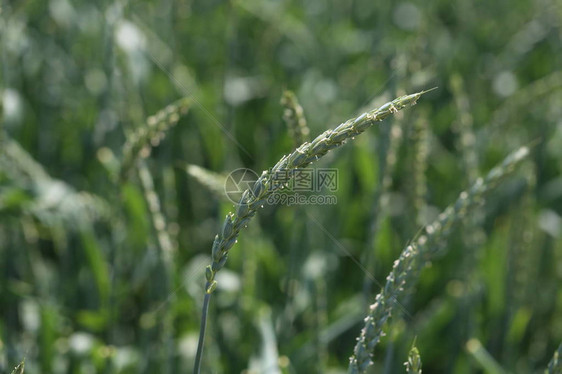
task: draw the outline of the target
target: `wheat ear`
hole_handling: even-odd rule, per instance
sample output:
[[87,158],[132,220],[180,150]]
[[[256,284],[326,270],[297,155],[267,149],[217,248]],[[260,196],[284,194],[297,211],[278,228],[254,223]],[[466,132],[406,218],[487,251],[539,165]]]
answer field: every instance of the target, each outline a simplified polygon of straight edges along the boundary
[[11,373],[12,374],[22,374],[24,373],[25,365],[25,358],[20,364],[15,367]]
[[188,98],[182,98],[169,105],[155,114],[147,118],[146,124],[137,128],[129,134],[123,147],[122,164],[121,163],[120,177],[121,181],[125,181],[129,176],[130,170],[135,166],[136,162],[139,158],[145,158],[149,156],[152,148],[158,145],[165,136],[165,133],[178,122],[181,116],[186,114],[192,104],[192,99]]
[[507,156],[501,164],[493,168],[484,179],[478,178],[470,189],[461,193],[455,203],[451,205],[441,213],[436,221],[426,227],[423,234],[416,238],[411,245],[407,246],[395,262],[393,268],[387,277],[385,286],[376,297],[375,303],[371,305],[363,327],[357,340],[354,352],[350,358],[349,372],[354,374],[365,373],[367,369],[372,363],[372,352],[384,334],[383,328],[390,317],[398,298],[408,292],[413,286],[414,281],[417,275],[427,261],[434,257],[439,248],[439,242],[446,238],[454,224],[458,223],[471,209],[478,205],[484,195],[495,187],[500,181],[511,173],[528,155],[530,151],[528,147],[522,147]]
[[409,105],[414,105],[423,94],[432,90],[429,90],[399,97],[377,109],[364,113],[339,125],[335,129],[326,131],[310,142],[306,142],[290,154],[283,156],[271,170],[264,171],[251,188],[244,191],[235,212],[227,215],[221,230],[215,237],[212,247],[212,263],[206,269],[206,277],[205,296],[203,304],[203,313],[200,334],[195,363],[194,373],[199,373],[200,369],[207,313],[210,296],[217,286],[216,275],[225,264],[227,260],[229,251],[236,242],[240,231],[256,213],[257,209],[265,203],[268,196],[280,189],[287,183],[287,177],[292,178],[297,169],[303,168],[323,156],[329,151],[344,144],[347,139],[352,139],[373,125]]
[[365,113],[358,117],[347,121],[341,124],[333,130],[328,130],[317,137],[310,143],[306,142],[290,154],[283,156],[279,162],[270,170],[264,171],[252,187],[243,193],[235,212],[227,215],[221,231],[215,238],[212,248],[212,264],[208,266],[206,274],[208,285],[205,290],[211,294],[216,286],[215,275],[224,265],[227,259],[229,251],[236,241],[240,231],[255,214],[258,208],[263,205],[271,194],[280,189],[287,183],[287,176],[292,177],[297,169],[303,168],[326,154],[330,150],[342,145],[348,139],[359,135],[376,122],[381,121],[390,115],[407,106],[415,104],[419,97],[427,91],[423,91],[419,93],[400,97],[372,111]]
[[408,359],[409,360],[403,364],[406,366],[406,370],[407,374],[422,374],[422,363],[420,354],[415,344],[415,339],[414,342],[409,352]]
[[289,134],[297,146],[307,140],[310,132],[304,113],[304,111],[296,96],[292,91],[287,90],[284,91],[280,102],[284,107],[283,118],[289,130]]
[[562,342],[554,353],[553,357],[549,363],[547,370],[546,369],[545,374],[562,374]]

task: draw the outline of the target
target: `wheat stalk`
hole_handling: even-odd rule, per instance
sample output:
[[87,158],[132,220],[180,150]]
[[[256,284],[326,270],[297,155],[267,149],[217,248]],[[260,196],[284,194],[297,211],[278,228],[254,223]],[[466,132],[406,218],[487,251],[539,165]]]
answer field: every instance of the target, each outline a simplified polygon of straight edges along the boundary
[[324,156],[327,152],[344,144],[348,139],[352,139],[376,123],[404,108],[408,105],[414,105],[423,94],[431,90],[403,96],[385,104],[379,108],[362,114],[341,124],[332,130],[327,130],[310,142],[306,142],[290,154],[283,156],[279,162],[270,170],[264,171],[251,188],[244,191],[234,213],[229,213],[226,217],[221,230],[215,237],[212,247],[212,263],[206,269],[206,277],[205,296],[203,304],[203,314],[198,347],[196,356],[194,372],[199,374],[201,361],[207,314],[210,296],[216,288],[217,284],[215,279],[216,275],[225,264],[227,260],[229,251],[236,242],[241,229],[246,226],[256,212],[266,201],[268,196],[284,187],[288,181],[287,177],[292,178],[296,170],[304,167]]
[[376,297],[375,303],[370,306],[369,312],[365,320],[365,325],[358,336],[354,352],[350,358],[349,373],[365,373],[367,369],[372,363],[372,352],[384,334],[383,328],[390,317],[398,298],[406,293],[413,287],[414,279],[427,261],[434,257],[439,249],[439,242],[446,238],[454,224],[458,223],[463,217],[479,203],[484,195],[495,187],[500,181],[511,173],[528,155],[530,151],[528,147],[522,147],[507,156],[501,164],[493,168],[484,179],[480,178],[468,190],[461,193],[455,203],[451,205],[442,212],[436,221],[426,227],[423,234],[417,237],[415,241],[404,249],[387,278],[385,286]]
[[412,136],[413,140],[413,166],[412,170],[413,178],[413,202],[416,218],[416,223],[420,225],[427,223],[423,216],[423,211],[426,205],[427,195],[427,181],[426,174],[428,162],[429,150],[429,140],[430,138],[428,122],[424,115],[421,115],[414,123]]
[[[399,116],[392,123],[385,138],[381,141],[381,160],[379,168],[381,174],[380,181],[380,187],[375,196],[374,207],[371,220],[369,234],[367,241],[367,247],[368,249],[364,255],[364,262],[369,272],[374,272],[375,266],[375,256],[378,234],[388,214],[388,194],[392,186],[393,176],[397,160],[397,154],[402,142],[403,134],[402,126],[403,116]],[[363,290],[367,304],[371,296],[373,280],[369,273],[366,272],[363,283]]]
[[[453,122],[452,129],[456,136],[456,147],[462,157],[463,170],[467,178],[468,183],[473,184],[479,176],[479,161],[476,149],[476,137],[474,133],[473,118],[469,99],[464,88],[464,81],[460,75],[456,74],[451,77],[450,84],[457,110],[457,120]],[[461,234],[465,250],[461,256],[461,263],[459,267],[458,277],[472,290],[478,286],[474,273],[482,246],[486,238],[486,233],[482,227],[484,222],[484,210],[477,207],[466,221],[464,230]],[[459,303],[458,307],[459,319],[459,331],[463,341],[474,335],[473,330],[475,325],[474,312],[475,304],[473,298],[473,291],[465,292]]]

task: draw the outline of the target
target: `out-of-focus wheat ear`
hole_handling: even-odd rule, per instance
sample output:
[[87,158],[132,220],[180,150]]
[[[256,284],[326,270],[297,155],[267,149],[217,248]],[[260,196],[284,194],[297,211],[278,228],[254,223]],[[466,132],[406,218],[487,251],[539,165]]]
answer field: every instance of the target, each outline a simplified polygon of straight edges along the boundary
[[479,175],[479,161],[475,146],[476,138],[473,127],[473,119],[469,100],[465,92],[463,78],[458,74],[451,76],[450,87],[453,93],[458,114],[452,128],[457,136],[457,148],[461,153],[465,171],[468,178],[468,183],[473,183]]
[[287,126],[290,137],[292,138],[295,146],[297,146],[308,140],[310,131],[307,125],[307,123],[302,106],[300,105],[296,96],[292,91],[288,90],[284,91],[280,102],[284,109],[283,114],[283,119]]
[[422,374],[422,363],[420,354],[415,344],[416,344],[415,339],[414,341],[408,355],[408,361],[404,363],[406,370],[407,374]]
[[547,369],[544,374],[562,374],[562,342],[554,353],[552,358],[548,365]]
[[519,89],[498,109],[494,113],[490,122],[489,128],[494,131],[499,131],[502,125],[506,124],[516,115],[521,113],[519,109],[527,107],[534,101],[538,100],[558,89],[562,88],[562,70],[558,70],[542,78],[536,80],[526,86]]
[[185,168],[187,174],[191,176],[195,180],[210,191],[215,195],[224,201],[228,201],[228,198],[225,193],[225,187],[226,177],[218,173],[213,172],[209,170],[199,166],[191,164],[187,164]]
[[412,244],[406,247],[395,262],[392,270],[386,279],[385,285],[375,299],[375,303],[371,305],[350,360],[349,373],[365,373],[368,367],[373,363],[372,358],[373,350],[384,334],[383,329],[398,302],[398,298],[410,292],[413,288],[419,273],[428,261],[432,260],[439,252],[442,244],[447,238],[453,227],[467,216],[474,208],[480,204],[485,194],[494,189],[498,183],[512,173],[519,164],[529,155],[530,151],[528,147],[522,147],[506,157],[502,163],[492,169],[484,178],[480,178],[467,190],[462,192],[456,201],[444,210],[432,224],[428,225],[418,237],[413,240]]
[[24,374],[25,360],[25,358],[24,360],[12,370],[11,374]]
[[[483,227],[485,215],[482,207],[476,207],[470,217],[468,217],[461,235],[465,250],[461,255],[461,262],[458,272],[458,279],[464,284],[466,291],[459,301],[457,311],[460,324],[459,335],[465,341],[476,333],[472,330],[475,325],[475,309],[480,306],[474,302],[473,293],[478,286],[477,279],[474,275],[477,270],[478,259],[486,239],[486,233]],[[450,88],[453,93],[456,108],[457,117],[453,123],[452,129],[456,136],[456,146],[461,156],[464,174],[468,183],[474,183],[479,175],[479,162],[475,144],[476,138],[473,127],[473,118],[469,99],[466,93],[462,77],[458,74],[453,74],[450,80]]]
[[175,249],[169,235],[167,228],[166,220],[162,212],[160,200],[155,190],[153,178],[147,165],[146,164],[145,160],[140,160],[137,164],[137,168],[144,194],[149,210],[154,231],[156,235],[158,246],[162,254],[165,264],[170,267],[172,266],[171,262],[173,253]]
[[179,211],[177,203],[178,201],[178,193],[176,183],[176,174],[173,166],[162,169],[163,177],[163,195],[164,193],[163,202],[163,210],[167,223],[167,231],[172,243],[172,248],[177,250],[178,246],[178,236],[180,231],[180,227],[178,223],[178,217]]
[[125,144],[123,145],[120,175],[121,182],[127,180],[130,172],[139,158],[145,158],[149,156],[153,147],[158,146],[165,136],[167,131],[177,123],[182,115],[186,115],[193,101],[189,98],[183,98],[171,104],[148,118],[144,124],[137,128],[127,135]]
[[25,212],[33,215],[49,226],[56,222],[64,222],[69,227],[80,228],[81,224],[109,218],[111,210],[109,205],[103,198],[84,191],[77,191],[71,186],[63,181],[51,177],[40,163],[35,161],[32,156],[15,141],[6,134],[2,134],[0,138],[0,170],[18,187],[32,191],[34,198],[33,202],[25,205]]
[[414,122],[412,135],[413,145],[413,168],[412,172],[413,178],[413,202],[416,218],[416,223],[418,226],[428,223],[424,216],[424,212],[427,205],[427,181],[426,174],[428,162],[429,146],[429,127],[427,119],[423,111],[418,118]]

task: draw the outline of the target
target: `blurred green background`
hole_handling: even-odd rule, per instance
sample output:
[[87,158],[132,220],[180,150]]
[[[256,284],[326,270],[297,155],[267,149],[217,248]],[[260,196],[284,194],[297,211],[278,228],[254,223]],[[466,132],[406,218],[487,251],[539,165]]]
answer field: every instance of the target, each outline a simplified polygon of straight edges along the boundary
[[[500,187],[450,236],[446,254],[423,270],[419,284],[387,326],[387,335],[376,349],[372,373],[400,373],[415,336],[426,373],[541,373],[562,338],[562,61],[562,2],[555,0],[379,2],[363,0],[345,1],[164,1],[3,0],[0,15],[1,62],[0,209],[0,372],[9,372],[25,357],[26,373],[187,373],[192,371],[200,320],[205,266],[209,263],[212,241],[232,205],[221,192],[220,177],[241,166],[261,172],[294,148],[279,101],[285,88],[293,91],[302,105],[312,137],[399,95],[438,86],[414,107],[405,110],[312,165],[339,169],[337,205],[266,206],[242,233],[218,279],[218,289],[212,298],[203,365],[204,373],[344,373],[363,319],[380,286],[369,281],[353,259],[357,259],[382,283],[405,244],[465,189],[515,148],[537,140],[532,159]],[[192,97],[192,106],[174,127],[152,136],[153,150],[143,141],[142,159],[120,178],[119,167],[135,135],[148,130],[147,118],[182,97]]]

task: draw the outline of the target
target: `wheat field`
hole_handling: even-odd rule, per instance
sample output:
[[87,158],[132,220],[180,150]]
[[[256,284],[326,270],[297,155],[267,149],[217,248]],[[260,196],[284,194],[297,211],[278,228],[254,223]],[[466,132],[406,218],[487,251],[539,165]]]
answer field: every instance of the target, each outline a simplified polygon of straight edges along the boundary
[[242,373],[246,374],[341,373],[480,373],[495,374],[562,373],[562,24],[562,3],[556,0],[381,2],[239,1],[50,1],[0,2],[0,372],[18,374]]

